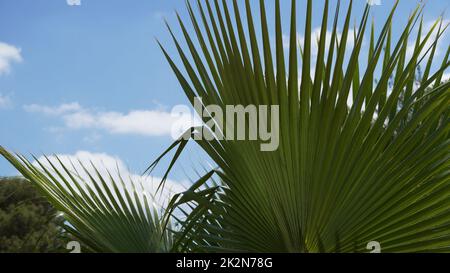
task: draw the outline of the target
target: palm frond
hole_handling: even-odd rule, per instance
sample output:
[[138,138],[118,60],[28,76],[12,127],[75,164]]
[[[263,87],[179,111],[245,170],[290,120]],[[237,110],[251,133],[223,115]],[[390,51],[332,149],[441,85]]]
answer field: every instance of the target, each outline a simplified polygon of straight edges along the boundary
[[[188,132],[217,165],[216,176],[220,180],[219,187],[208,187],[212,174],[208,174],[185,193],[175,196],[169,207],[170,212],[179,209],[184,215],[175,245],[176,251],[324,252],[365,252],[368,241],[379,241],[384,252],[450,251],[449,115],[450,83],[441,83],[442,76],[449,65],[448,52],[440,67],[433,73],[431,69],[438,41],[446,27],[440,18],[426,33],[420,24],[412,56],[408,58],[408,44],[422,12],[420,6],[415,9],[396,41],[391,30],[397,1],[376,38],[372,27],[367,67],[360,65],[370,10],[366,5],[355,33],[351,34],[352,0],[346,10],[343,27],[338,27],[341,6],[338,2],[330,41],[326,40],[330,1],[325,1],[317,55],[312,54],[312,43],[316,42],[312,36],[313,0],[307,0],[304,36],[300,62],[296,22],[296,1],[292,0],[289,48],[286,67],[281,19],[280,0],[275,0],[275,53],[272,49],[264,0],[260,0],[260,30],[256,29],[249,0],[245,1],[246,24],[243,20],[236,0],[230,8],[226,1],[197,1],[199,14],[195,14],[190,2],[186,3],[198,42],[197,46],[181,17],[179,21],[189,51],[182,50],[177,38],[169,27],[184,67],[177,66],[165,49],[161,48],[190,102],[194,102],[195,97],[202,97],[204,106],[217,104],[225,111],[226,105],[280,105],[280,145],[278,151],[262,152],[260,148],[261,141],[240,141],[228,139],[207,141],[196,138],[199,129]],[[417,87],[414,81],[417,67],[425,62],[426,72]],[[187,143],[179,140],[172,148],[178,147],[171,167]],[[207,122],[216,117],[200,114],[209,130]],[[354,48],[349,47],[348,40],[354,34]],[[437,31],[432,47],[427,43]],[[315,63],[314,77],[309,73]],[[298,70],[302,73],[298,84]],[[256,36],[261,31],[261,42]]]
[[122,178],[120,173],[116,175],[109,172],[105,173],[101,171],[91,162],[90,169],[81,162],[72,162],[69,166],[57,156],[51,158],[39,159],[35,158],[35,164],[31,162],[23,156],[12,154],[0,146],[0,154],[4,157],[26,178],[33,183],[50,202],[54,205],[56,209],[62,212],[66,222],[64,228],[76,238],[85,247],[81,251],[136,253],[168,252],[172,246],[172,235],[167,232],[160,218],[160,213],[154,204],[153,197],[144,191],[143,185],[129,178]]

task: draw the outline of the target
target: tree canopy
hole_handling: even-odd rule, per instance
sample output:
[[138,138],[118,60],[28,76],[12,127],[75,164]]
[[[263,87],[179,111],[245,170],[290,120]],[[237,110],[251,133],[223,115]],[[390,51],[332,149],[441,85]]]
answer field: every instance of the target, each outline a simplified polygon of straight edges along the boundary
[[23,178],[16,177],[12,178],[0,178],[0,252],[11,252],[15,253],[24,252],[28,253],[33,252],[60,252],[65,251],[65,240],[63,237],[63,230],[59,227],[62,222],[62,217],[57,217],[57,212],[53,206],[43,198],[33,185]]

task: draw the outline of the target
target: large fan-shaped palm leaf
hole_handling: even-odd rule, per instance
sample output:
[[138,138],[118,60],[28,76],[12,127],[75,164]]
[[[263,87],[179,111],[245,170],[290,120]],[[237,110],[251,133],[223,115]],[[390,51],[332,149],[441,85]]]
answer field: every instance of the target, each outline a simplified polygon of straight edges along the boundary
[[[170,212],[179,209],[187,216],[179,219],[181,226],[174,249],[178,251],[327,252],[366,252],[366,244],[378,240],[384,252],[433,251],[450,251],[449,113],[450,83],[441,83],[443,73],[448,67],[449,50],[436,72],[431,71],[439,38],[447,27],[438,20],[428,32],[423,31],[420,6],[414,11],[397,39],[393,37],[391,29],[396,3],[376,38],[373,26],[370,35],[368,63],[364,70],[360,64],[368,28],[369,6],[364,10],[359,25],[354,32],[350,30],[352,3],[348,6],[342,27],[337,26],[340,13],[338,4],[331,35],[327,35],[329,20],[329,1],[325,1],[320,37],[312,37],[312,0],[307,1],[304,40],[298,45],[296,23],[296,0],[292,2],[288,64],[286,68],[279,0],[275,1],[275,53],[271,46],[264,0],[259,1],[261,38],[258,36],[249,0],[245,0],[246,24],[242,18],[237,1],[233,1],[233,13],[226,1],[198,1],[198,14],[188,5],[189,14],[198,40],[197,47],[183,20],[179,20],[188,48],[182,49],[176,37],[172,34],[186,73],[176,65],[167,52],[163,51],[191,104],[196,96],[201,97],[205,106],[212,104],[218,105],[225,111],[226,105],[280,105],[280,147],[274,152],[260,152],[261,141],[220,140],[218,136],[212,141],[195,140],[219,167],[201,179],[188,192],[175,196],[170,205]],[[163,155],[177,147],[177,152],[169,168],[168,173],[188,141],[181,137]],[[408,57],[409,39],[419,29],[412,56]],[[221,187],[208,187],[208,181],[217,175],[220,179]],[[416,70],[419,65],[425,68],[422,79],[416,80]],[[203,128],[194,128],[186,134],[196,137]],[[354,46],[350,49],[347,41],[354,34]],[[313,43],[317,43],[317,55],[312,54]],[[315,62],[314,77],[309,73]],[[203,117],[205,122],[216,117]],[[149,167],[154,168],[159,159]]]

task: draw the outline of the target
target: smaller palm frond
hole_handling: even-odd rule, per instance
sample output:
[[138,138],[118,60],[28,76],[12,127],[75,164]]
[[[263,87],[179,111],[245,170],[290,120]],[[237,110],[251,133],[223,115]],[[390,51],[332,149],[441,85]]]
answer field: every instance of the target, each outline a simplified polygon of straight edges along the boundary
[[66,220],[64,228],[76,238],[85,247],[81,251],[116,253],[146,253],[167,252],[172,246],[172,235],[167,233],[159,216],[160,212],[154,204],[154,198],[145,192],[142,184],[129,178],[122,178],[121,174],[113,175],[109,171],[103,172],[91,163],[89,167],[80,162],[66,164],[57,156],[40,159],[33,157],[36,162],[32,163],[22,155],[12,154],[0,146],[0,154],[8,160],[23,176],[34,184],[41,192],[63,215]]

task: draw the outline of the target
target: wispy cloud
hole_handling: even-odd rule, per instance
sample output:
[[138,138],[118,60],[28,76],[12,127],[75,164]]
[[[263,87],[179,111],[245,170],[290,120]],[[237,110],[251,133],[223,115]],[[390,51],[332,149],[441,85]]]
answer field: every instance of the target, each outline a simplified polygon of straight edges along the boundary
[[165,111],[160,109],[150,110],[133,110],[126,113],[115,111],[101,111],[85,108],[75,102],[52,107],[48,106],[35,104],[23,106],[25,111],[33,113],[40,113],[48,116],[52,116],[62,120],[65,128],[74,130],[89,129],[102,130],[111,134],[123,134],[149,136],[171,136],[175,138],[179,137],[182,131],[190,127],[192,120],[190,113],[174,113]]
[[23,59],[21,55],[21,50],[18,48],[12,45],[2,42],[0,42],[0,75],[6,74],[10,72],[11,68],[11,64],[15,62],[21,62]]
[[82,107],[77,103],[70,103],[66,104],[62,104],[58,106],[55,107],[45,106],[37,104],[25,105],[24,108],[27,112],[37,113],[41,113],[47,115],[55,116],[57,115],[61,115],[82,110]]
[[[420,58],[432,47],[437,37],[440,23],[439,22],[428,39],[422,51]],[[425,39],[427,35],[435,23],[435,21],[424,22],[423,27],[422,34],[420,38],[421,43]],[[407,58],[411,58],[414,52],[417,33],[416,36],[412,35],[411,39],[408,43],[407,52]],[[442,42],[446,40],[447,30],[439,37],[438,45],[436,49],[435,55],[438,56],[443,53],[443,47],[446,51],[446,47],[439,46]],[[442,20],[442,28],[450,24],[450,20]]]
[[[315,57],[318,53],[318,42],[320,38],[321,30],[320,26],[312,30],[311,37],[312,41],[311,46],[311,52]],[[348,50],[352,50],[354,46],[355,41],[354,39],[354,35],[353,31],[350,31],[347,38],[347,43],[346,48],[347,46]],[[328,50],[330,45],[332,34],[331,30],[327,30],[326,35],[326,41],[325,48],[327,52]],[[289,49],[290,43],[290,39],[289,35],[283,35],[283,45],[286,50]],[[298,33],[297,36],[297,45],[300,45],[303,50],[304,46],[304,39],[305,39],[303,35]],[[338,40],[340,40],[342,36],[343,35],[339,32],[338,31],[337,36]]]
[[7,96],[0,94],[0,109],[6,109],[11,107],[12,106],[12,102],[9,96]]

